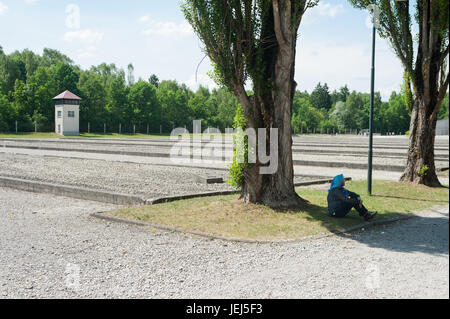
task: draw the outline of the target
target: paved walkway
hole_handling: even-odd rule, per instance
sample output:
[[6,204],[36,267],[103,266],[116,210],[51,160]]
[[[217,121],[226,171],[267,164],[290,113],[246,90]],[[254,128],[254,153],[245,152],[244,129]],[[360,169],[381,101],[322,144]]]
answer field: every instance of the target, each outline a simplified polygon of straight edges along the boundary
[[90,217],[88,213],[115,208],[110,205],[42,194],[36,194],[0,188],[0,298],[104,298],[136,297],[155,298],[243,297],[248,298],[284,297],[301,298],[449,298],[449,249],[448,207],[422,213],[419,217],[355,233],[350,236],[338,236],[289,244],[265,245],[233,243],[190,237],[181,234],[162,232],[135,226],[107,222]]

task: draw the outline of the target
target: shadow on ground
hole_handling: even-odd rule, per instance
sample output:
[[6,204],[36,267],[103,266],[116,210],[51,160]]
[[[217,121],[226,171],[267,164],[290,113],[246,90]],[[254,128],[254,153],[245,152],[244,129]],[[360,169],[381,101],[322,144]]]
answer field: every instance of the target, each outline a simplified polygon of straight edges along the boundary
[[[337,236],[357,241],[368,246],[392,251],[408,253],[415,252],[437,255],[449,255],[449,215],[448,207],[446,211],[433,209],[428,209],[430,217],[424,216],[414,216],[409,219],[366,227],[364,230],[359,229],[348,233],[337,233]],[[345,218],[339,218],[329,217],[326,213],[327,208],[315,205],[310,205],[312,211],[303,213],[309,215],[307,218],[312,221],[319,220],[321,224],[331,232],[335,233],[336,224],[343,228],[348,228],[365,222],[353,208]],[[379,216],[376,220],[386,219],[405,214],[398,212],[390,212]],[[329,240],[333,241],[333,236]]]
[[[411,200],[419,200],[416,198],[411,198],[399,196],[383,195],[373,194],[370,196],[374,197],[389,198]],[[445,204],[449,202],[447,201],[443,201],[437,200],[435,199],[431,200],[420,198],[420,201],[432,202],[437,203],[435,202]],[[449,188],[444,186],[443,186],[445,188]]]
[[351,238],[369,246],[379,248],[400,252],[417,252],[436,255],[449,255],[449,231],[448,214],[447,217],[414,217],[408,220],[396,222],[389,225],[381,226],[377,226],[363,234],[360,233],[355,235]]

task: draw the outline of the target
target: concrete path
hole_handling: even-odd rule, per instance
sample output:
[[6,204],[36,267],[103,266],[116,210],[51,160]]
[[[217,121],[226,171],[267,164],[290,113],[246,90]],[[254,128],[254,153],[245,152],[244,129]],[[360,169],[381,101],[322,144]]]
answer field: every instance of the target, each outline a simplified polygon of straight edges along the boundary
[[0,188],[0,298],[138,298],[200,298],[223,297],[264,298],[268,297],[319,298],[449,298],[449,248],[448,207],[423,213],[411,219],[354,233],[349,236],[335,236],[296,243],[271,245],[240,244],[190,237],[180,234],[156,231],[139,227],[102,221],[88,216],[92,212],[111,209],[115,206],[43,194],[36,194]]

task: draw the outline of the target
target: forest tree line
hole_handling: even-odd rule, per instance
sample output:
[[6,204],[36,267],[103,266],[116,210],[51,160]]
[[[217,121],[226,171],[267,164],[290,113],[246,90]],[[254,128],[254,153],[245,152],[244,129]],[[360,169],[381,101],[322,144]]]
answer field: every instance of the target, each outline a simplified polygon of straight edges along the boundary
[[[235,96],[225,88],[210,89],[200,86],[196,92],[183,84],[170,80],[160,81],[156,75],[152,75],[148,80],[134,80],[134,69],[131,64],[124,70],[113,65],[104,63],[84,71],[67,56],[53,49],[44,49],[41,56],[29,50],[17,51],[5,55],[0,45],[0,132],[10,132],[15,131],[16,120],[20,132],[35,131],[35,122],[39,131],[54,131],[54,104],[52,98],[67,89],[82,98],[80,105],[80,132],[86,132],[89,128],[91,132],[103,132],[105,124],[108,132],[118,132],[120,122],[122,132],[132,132],[135,124],[137,132],[145,133],[148,126],[151,133],[169,132],[175,127],[185,127],[192,131],[192,120],[202,120],[202,127],[215,127],[221,130],[232,126],[238,102]],[[331,92],[326,84],[318,83],[312,92],[296,91],[294,96],[292,126],[296,133],[316,132],[332,132],[367,129],[370,100],[369,94],[349,90],[346,85]],[[380,93],[376,93],[374,101],[374,127],[377,132],[387,132],[404,133],[409,129],[410,115],[404,93],[400,89],[398,93],[394,91],[387,102],[382,101]],[[448,118],[448,92],[437,118]]]

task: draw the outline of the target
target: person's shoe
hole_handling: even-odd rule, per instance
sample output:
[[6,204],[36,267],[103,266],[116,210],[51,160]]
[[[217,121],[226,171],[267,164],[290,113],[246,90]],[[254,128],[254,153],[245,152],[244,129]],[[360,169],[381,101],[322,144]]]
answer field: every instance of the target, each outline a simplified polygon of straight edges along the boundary
[[373,219],[375,216],[376,214],[377,216],[377,211],[373,212],[369,212],[364,215],[364,217],[365,221],[369,221]]

